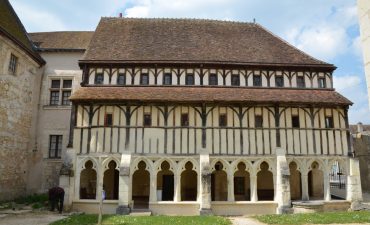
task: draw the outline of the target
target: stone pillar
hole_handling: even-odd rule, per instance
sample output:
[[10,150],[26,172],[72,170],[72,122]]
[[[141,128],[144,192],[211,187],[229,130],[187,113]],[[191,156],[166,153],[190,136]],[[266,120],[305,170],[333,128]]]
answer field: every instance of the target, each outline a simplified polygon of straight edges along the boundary
[[181,179],[181,171],[179,170],[178,169],[177,174],[174,174],[174,202],[178,202],[181,201],[181,181],[180,183]]
[[307,172],[303,171],[301,173],[301,177],[302,193],[302,199],[303,201],[307,201],[309,200],[308,185],[308,176]]
[[230,169],[227,174],[228,184],[228,196],[227,200],[230,202],[231,202],[235,201],[234,190],[234,172],[231,167],[231,169]]
[[127,152],[124,152],[121,156],[120,170],[119,173],[119,204],[116,210],[116,213],[119,214],[126,215],[130,213],[130,200],[129,191],[131,186],[130,175],[130,173],[131,153]]
[[157,200],[157,192],[156,194],[157,188],[157,176],[156,171],[151,171],[150,176],[150,197],[149,195],[150,202],[156,202]]
[[198,182],[200,194],[199,196],[200,208],[200,214],[203,215],[208,215],[212,214],[211,207],[211,170],[210,165],[209,154],[205,150],[201,150],[199,159],[200,161],[200,166],[199,170],[200,174],[199,178],[200,182]]
[[65,193],[64,198],[64,209],[67,211],[71,210],[73,200],[74,196],[74,184],[75,174],[74,172],[76,168],[75,164],[76,160],[76,157],[75,152],[73,148],[67,148],[66,153],[64,156],[63,161],[62,167],[60,171],[59,184],[60,187],[64,189]]
[[288,164],[285,155],[285,150],[283,149],[276,149],[276,176],[275,201],[278,203],[277,214],[281,214],[290,212],[291,210],[291,205],[290,184],[290,172]]
[[251,196],[251,202],[256,202],[258,201],[257,188],[257,174],[251,174],[250,176],[250,180]]
[[328,171],[323,171],[324,175],[323,174],[324,178],[324,200],[326,201],[330,201],[331,199],[330,184],[330,178],[328,173],[326,172]]
[[362,195],[361,182],[360,175],[359,160],[356,158],[349,158],[349,173],[347,176],[347,200],[352,202],[353,203],[357,203],[362,201]]

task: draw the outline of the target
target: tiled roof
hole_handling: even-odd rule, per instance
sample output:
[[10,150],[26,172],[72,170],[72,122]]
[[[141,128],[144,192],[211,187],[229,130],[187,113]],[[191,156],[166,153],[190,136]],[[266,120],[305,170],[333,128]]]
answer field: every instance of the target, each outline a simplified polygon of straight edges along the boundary
[[81,87],[72,95],[71,100],[77,102],[118,102],[127,101],[150,102],[186,102],[190,103],[201,102],[211,102],[220,103],[224,102],[231,103],[264,103],[295,104],[332,105],[350,105],[353,103],[344,97],[331,89],[327,90],[311,89],[294,89],[262,88],[239,88],[217,87],[188,87],[180,86],[176,87],[170,86],[161,87],[155,86],[128,86],[124,87]]
[[94,32],[90,31],[63,31],[59,32],[47,32],[29,33],[30,37],[34,43],[38,48],[39,51],[84,51],[89,44],[92,36]]
[[105,62],[109,61],[118,62],[165,62],[176,63],[193,62],[227,64],[277,65],[297,65],[326,67],[334,69],[333,65],[316,59],[299,50],[273,34],[260,25],[253,23],[193,19],[154,19],[132,18],[102,18],[95,32],[84,57],[80,62]]
[[[357,124],[355,125],[349,125],[350,131],[353,135],[354,134],[358,133],[358,126]],[[361,124],[363,131],[363,132],[368,133],[370,132],[370,125],[367,124],[363,125]]]
[[17,45],[21,48],[30,56],[37,62],[41,65],[45,63],[38,53],[34,50],[33,45],[29,38],[28,39],[27,33],[23,25],[8,0],[0,0],[0,34],[4,35],[13,41]]

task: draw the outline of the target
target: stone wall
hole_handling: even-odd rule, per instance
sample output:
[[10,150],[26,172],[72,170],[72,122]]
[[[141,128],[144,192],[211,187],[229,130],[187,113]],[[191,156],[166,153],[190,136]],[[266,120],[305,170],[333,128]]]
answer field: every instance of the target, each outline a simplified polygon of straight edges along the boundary
[[[0,201],[13,198],[27,194],[27,186],[28,168],[29,160],[33,153],[37,106],[39,91],[39,87],[42,69],[20,49],[9,40],[0,35],[0,134]],[[17,69],[14,75],[8,73],[8,66],[11,54],[15,55],[18,59]]]
[[359,159],[361,178],[362,190],[366,192],[370,192],[370,163],[369,165],[370,159],[370,134],[366,134],[356,133],[358,134],[354,135],[353,141],[355,153],[356,157]]

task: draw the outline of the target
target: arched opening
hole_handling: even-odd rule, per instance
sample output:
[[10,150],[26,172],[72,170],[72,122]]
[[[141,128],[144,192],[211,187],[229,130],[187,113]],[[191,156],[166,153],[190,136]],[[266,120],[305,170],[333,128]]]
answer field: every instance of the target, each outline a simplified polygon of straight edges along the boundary
[[163,161],[161,165],[161,171],[158,172],[157,177],[157,200],[160,201],[173,201],[174,197],[174,175],[172,171],[170,169],[170,165],[167,161]]
[[223,169],[223,165],[221,162],[217,162],[214,167],[215,170],[213,172],[211,176],[211,200],[214,201],[227,201],[228,189],[227,180],[227,176],[226,172]]
[[181,174],[181,201],[196,201],[197,197],[197,174],[193,169],[193,165],[190,161],[185,164],[185,169]]
[[238,170],[234,173],[234,195],[235,201],[250,201],[250,175],[248,171],[246,171],[246,167],[245,163],[241,162],[237,165]]
[[257,174],[257,190],[258,200],[274,200],[274,193],[273,176],[272,172],[268,170],[270,168],[269,167],[268,163],[265,162],[261,163],[260,168],[261,169]]
[[298,170],[298,167],[296,163],[295,162],[291,162],[289,165],[290,171],[290,184],[291,200],[300,200],[302,195],[302,187],[301,178],[301,174]]
[[308,174],[308,183],[309,199],[312,200],[323,200],[324,198],[324,181],[323,172],[319,169],[319,165],[317,162],[313,162],[311,166],[311,169],[309,173]]
[[119,178],[119,171],[115,169],[117,165],[115,161],[110,161],[108,165],[108,171],[107,169],[104,173],[103,182],[103,190],[105,191],[106,199],[109,200],[117,200],[118,198]]
[[146,164],[143,160],[138,163],[138,170],[135,171],[132,177],[132,197],[134,208],[148,208],[149,204],[150,183],[150,175],[148,171],[146,169]]
[[338,161],[334,161],[332,164],[330,174],[330,191],[332,199],[346,199],[346,173],[344,169],[342,164]]
[[85,163],[85,169],[81,171],[80,178],[80,199],[96,199],[96,191],[97,175],[96,171],[93,168],[93,164],[90,160]]

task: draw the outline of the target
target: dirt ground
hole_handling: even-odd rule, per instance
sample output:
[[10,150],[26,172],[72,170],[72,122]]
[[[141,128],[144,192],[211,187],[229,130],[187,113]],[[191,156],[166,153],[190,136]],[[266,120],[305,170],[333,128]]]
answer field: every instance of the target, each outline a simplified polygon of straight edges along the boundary
[[52,222],[62,219],[66,217],[65,215],[62,215],[56,212],[42,211],[38,212],[30,212],[18,214],[0,214],[0,225],[47,225]]

